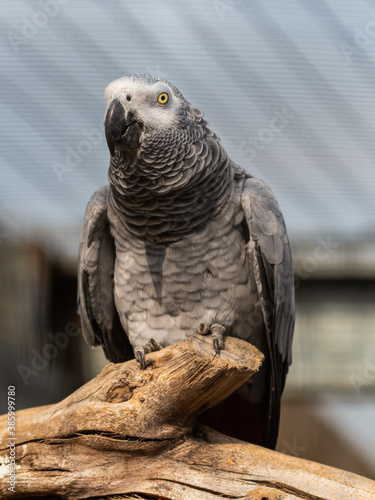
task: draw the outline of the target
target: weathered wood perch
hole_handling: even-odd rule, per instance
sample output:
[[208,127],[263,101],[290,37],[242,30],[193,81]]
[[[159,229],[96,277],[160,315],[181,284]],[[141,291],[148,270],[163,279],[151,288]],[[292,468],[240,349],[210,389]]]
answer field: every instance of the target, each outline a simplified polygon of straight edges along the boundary
[[211,337],[196,336],[147,356],[153,363],[143,372],[135,361],[105,367],[101,374],[58,404],[18,411],[16,418],[17,444],[16,448],[17,476],[16,493],[9,492],[6,473],[7,447],[7,416],[0,416],[0,480],[0,498],[22,498],[30,496],[59,495],[67,499],[110,498],[207,499],[227,498],[269,500],[304,499],[375,499],[375,482],[347,472],[285,455],[227,437],[203,426],[192,428],[196,417],[202,410],[217,404],[250,378],[262,363],[262,354],[247,343],[238,339],[227,338],[225,350],[217,357],[213,351]]

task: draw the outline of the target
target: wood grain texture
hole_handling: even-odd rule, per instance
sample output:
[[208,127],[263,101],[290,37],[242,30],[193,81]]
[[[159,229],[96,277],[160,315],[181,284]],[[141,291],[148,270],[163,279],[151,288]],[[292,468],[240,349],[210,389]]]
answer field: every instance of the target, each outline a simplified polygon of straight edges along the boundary
[[241,339],[227,338],[225,350],[215,357],[211,337],[196,336],[146,356],[152,364],[143,372],[135,361],[119,364],[110,364],[95,378],[58,404],[18,411],[16,456],[17,464],[17,482],[14,493],[9,491],[6,474],[7,448],[7,415],[0,416],[0,498],[24,498],[28,496],[59,495],[68,499],[99,498],[114,498],[207,499],[227,498],[269,500],[300,499],[375,499],[375,482],[350,473],[285,455],[227,437],[202,425],[194,426],[197,415],[205,409],[218,403],[250,378],[260,367],[263,355],[252,346]]

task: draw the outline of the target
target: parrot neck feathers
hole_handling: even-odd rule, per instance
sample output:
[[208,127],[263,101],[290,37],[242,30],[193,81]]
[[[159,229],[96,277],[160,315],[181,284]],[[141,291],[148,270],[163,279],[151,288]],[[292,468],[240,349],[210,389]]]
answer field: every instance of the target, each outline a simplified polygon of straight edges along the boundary
[[185,147],[183,152],[175,150],[164,164],[156,157],[153,163],[148,157],[125,166],[121,163],[119,155],[112,159],[109,174],[111,188],[110,205],[120,220],[123,230],[151,242],[169,243],[178,240],[188,233],[204,229],[209,220],[216,216],[226,205],[232,191],[233,170],[226,153],[213,133],[206,135],[205,140],[199,140]]

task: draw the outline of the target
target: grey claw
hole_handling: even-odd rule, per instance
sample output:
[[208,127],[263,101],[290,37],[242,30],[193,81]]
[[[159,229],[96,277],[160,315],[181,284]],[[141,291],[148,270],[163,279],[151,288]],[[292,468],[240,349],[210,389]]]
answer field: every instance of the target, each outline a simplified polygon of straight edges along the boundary
[[210,331],[210,329],[207,324],[202,323],[199,325],[198,332],[199,334],[204,335],[208,334]]
[[211,330],[213,339],[213,346],[215,351],[219,356],[221,350],[225,348],[224,336],[226,333],[226,329],[227,328],[222,325],[218,324],[215,324],[211,326]]
[[221,354],[220,353],[219,343],[219,339],[217,338],[213,338],[213,347],[217,355]]
[[150,338],[148,341],[148,343],[151,349],[151,351],[158,351],[162,349],[162,347],[159,342],[155,339],[154,338]]
[[135,348],[135,356],[140,366],[143,371],[145,368],[145,356],[144,349],[141,348],[143,347],[138,347],[140,348]]
[[135,347],[134,352],[136,358],[140,365],[142,370],[151,363],[147,362],[146,363],[145,355],[151,352],[159,351],[162,347],[156,339],[152,338],[150,338],[147,343],[148,344],[137,346]]

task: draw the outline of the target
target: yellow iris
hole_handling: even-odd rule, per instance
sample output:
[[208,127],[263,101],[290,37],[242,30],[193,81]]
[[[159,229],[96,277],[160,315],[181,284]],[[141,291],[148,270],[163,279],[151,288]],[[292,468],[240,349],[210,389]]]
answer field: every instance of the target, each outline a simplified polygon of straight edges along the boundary
[[158,103],[162,104],[166,104],[168,102],[169,98],[169,97],[168,93],[164,92],[163,92],[159,94],[157,98],[158,102]]

